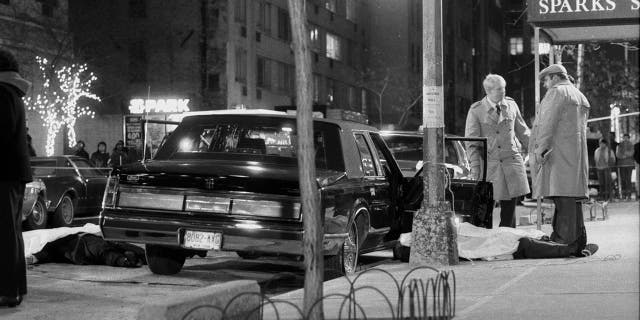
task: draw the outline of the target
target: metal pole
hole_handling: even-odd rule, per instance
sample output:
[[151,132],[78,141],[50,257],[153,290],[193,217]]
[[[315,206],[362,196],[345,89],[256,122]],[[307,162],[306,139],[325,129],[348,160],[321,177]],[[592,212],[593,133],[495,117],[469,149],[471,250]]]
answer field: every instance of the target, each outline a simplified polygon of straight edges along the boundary
[[[535,115],[536,123],[539,119],[540,90],[539,74],[540,70],[539,43],[539,27],[534,27],[534,44],[535,48],[534,53],[535,66],[534,71],[535,81],[534,79],[535,87]],[[541,206],[541,198],[538,194],[537,201],[537,220],[536,225],[538,230],[541,230],[542,221]],[[551,60],[553,55],[550,51],[549,58],[551,62]],[[532,175],[534,170],[536,170],[536,168],[531,168]]]
[[410,258],[410,265],[452,265],[458,263],[458,257],[455,225],[453,221],[453,214],[448,204],[445,200],[444,189],[445,174],[444,159],[444,116],[442,30],[442,0],[423,1],[423,122],[425,130],[424,137],[423,173],[424,177],[424,198],[421,209],[417,212],[413,220],[412,239]]

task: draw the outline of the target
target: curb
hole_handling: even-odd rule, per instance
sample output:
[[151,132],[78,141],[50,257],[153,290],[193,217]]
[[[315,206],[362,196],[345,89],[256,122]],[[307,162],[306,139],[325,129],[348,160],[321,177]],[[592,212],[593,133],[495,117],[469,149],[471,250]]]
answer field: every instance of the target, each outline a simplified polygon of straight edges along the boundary
[[248,313],[257,309],[261,301],[260,288],[256,281],[250,280],[238,280],[209,286],[168,296],[163,299],[145,305],[140,308],[136,320],[172,320],[222,318],[224,309],[224,319],[258,319],[259,311],[254,312],[251,317],[247,317]]

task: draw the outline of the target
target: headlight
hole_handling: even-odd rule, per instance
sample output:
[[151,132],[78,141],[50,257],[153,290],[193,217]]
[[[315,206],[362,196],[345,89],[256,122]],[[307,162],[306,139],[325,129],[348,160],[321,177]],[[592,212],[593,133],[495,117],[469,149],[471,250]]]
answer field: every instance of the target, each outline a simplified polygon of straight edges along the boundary
[[116,198],[118,186],[118,176],[112,176],[110,175],[107,181],[107,182],[103,198],[102,207],[103,209],[107,207],[111,208],[115,207]]

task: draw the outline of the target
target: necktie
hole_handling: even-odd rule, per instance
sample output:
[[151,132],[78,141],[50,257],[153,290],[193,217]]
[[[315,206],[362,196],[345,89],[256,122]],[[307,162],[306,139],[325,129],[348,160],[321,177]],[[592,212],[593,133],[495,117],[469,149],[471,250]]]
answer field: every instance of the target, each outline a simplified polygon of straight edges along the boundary
[[499,117],[501,113],[501,110],[503,106],[499,104],[496,104],[496,112]]

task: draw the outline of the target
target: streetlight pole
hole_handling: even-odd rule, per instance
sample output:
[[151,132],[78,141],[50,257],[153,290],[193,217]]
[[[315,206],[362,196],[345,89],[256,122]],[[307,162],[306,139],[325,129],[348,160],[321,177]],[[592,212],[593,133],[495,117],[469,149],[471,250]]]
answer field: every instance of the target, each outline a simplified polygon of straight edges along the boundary
[[416,213],[413,222],[410,262],[413,265],[435,264],[440,265],[452,265],[458,263],[458,256],[455,226],[453,222],[453,213],[445,200],[444,187],[445,176],[444,157],[444,107],[442,33],[442,0],[429,0],[423,2],[423,99],[424,151],[423,161],[424,191],[424,199],[421,209]]

